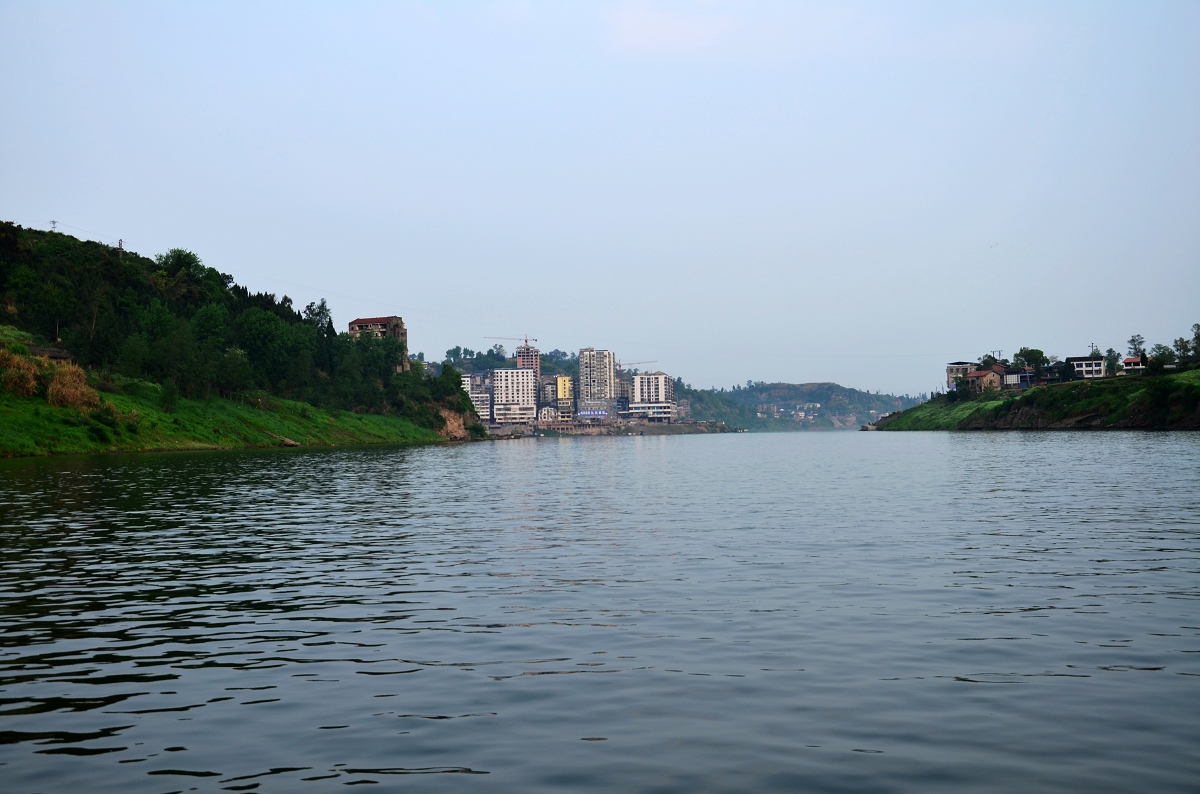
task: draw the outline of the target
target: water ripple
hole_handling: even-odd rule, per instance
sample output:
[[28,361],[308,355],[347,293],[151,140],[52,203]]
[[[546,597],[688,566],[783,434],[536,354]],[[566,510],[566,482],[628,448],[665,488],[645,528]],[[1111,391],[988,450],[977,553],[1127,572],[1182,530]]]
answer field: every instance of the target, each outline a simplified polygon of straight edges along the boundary
[[219,453],[0,462],[0,786],[5,792],[314,791],[361,785],[400,787],[410,775],[431,791],[811,791],[1193,790],[1200,769],[1200,438],[1192,434],[1064,434],[818,434],[539,440],[442,448]]

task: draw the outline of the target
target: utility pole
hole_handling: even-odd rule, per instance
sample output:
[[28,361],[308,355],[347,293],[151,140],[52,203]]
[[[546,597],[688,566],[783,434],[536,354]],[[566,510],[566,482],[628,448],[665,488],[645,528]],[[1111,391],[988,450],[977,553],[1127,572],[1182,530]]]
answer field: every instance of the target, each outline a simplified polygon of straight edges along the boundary
[[51,228],[52,226],[52,231],[55,231],[58,222],[55,220],[50,220]]

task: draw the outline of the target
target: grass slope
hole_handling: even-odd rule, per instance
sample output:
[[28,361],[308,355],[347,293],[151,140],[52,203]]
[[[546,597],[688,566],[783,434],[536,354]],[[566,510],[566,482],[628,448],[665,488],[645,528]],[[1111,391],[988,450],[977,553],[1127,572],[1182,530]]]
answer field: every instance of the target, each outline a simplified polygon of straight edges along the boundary
[[204,400],[179,399],[172,414],[162,410],[159,385],[136,381],[122,383],[122,394],[103,394],[101,408],[89,410],[51,406],[40,396],[22,397],[0,391],[0,457],[87,453],[209,449],[300,445],[328,446],[389,443],[428,443],[444,441],[439,434],[402,418],[317,409],[305,404],[270,397],[261,407],[219,398]]
[[951,404],[942,397],[907,410],[885,421],[881,429],[901,430],[1124,428],[1200,428],[1200,369],[1155,377],[1132,376],[1121,378],[1076,381],[1031,389],[1021,393],[1003,393]]

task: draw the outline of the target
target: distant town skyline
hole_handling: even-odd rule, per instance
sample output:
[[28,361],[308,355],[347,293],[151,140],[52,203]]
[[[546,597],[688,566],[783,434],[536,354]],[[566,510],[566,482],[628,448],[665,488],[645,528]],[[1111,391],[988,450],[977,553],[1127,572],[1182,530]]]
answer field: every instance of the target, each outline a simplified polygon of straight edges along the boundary
[[339,330],[355,317],[403,315],[412,349],[437,359],[454,345],[482,346],[486,336],[537,335],[542,349],[605,347],[707,388],[754,381],[830,382],[893,393],[925,393],[944,379],[945,363],[1029,345],[1064,358],[1122,345],[1133,333],[1166,344],[1200,314],[1200,5],[1193,3],[700,3],[654,2],[317,5],[105,3],[82,5],[0,4],[0,26],[13,33],[0,50],[0,101],[11,110],[0,127],[0,218],[116,244],[146,255],[184,247],[252,289],[290,295],[298,306],[326,297]]

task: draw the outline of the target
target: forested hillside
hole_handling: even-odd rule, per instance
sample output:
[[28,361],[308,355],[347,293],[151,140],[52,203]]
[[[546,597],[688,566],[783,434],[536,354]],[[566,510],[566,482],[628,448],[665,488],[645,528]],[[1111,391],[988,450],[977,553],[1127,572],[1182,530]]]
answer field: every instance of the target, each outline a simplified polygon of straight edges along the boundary
[[335,331],[324,299],[298,310],[287,296],[251,292],[189,251],[174,249],[152,259],[95,242],[0,221],[0,322],[33,334],[38,342],[67,349],[83,367],[162,384],[164,399],[241,395],[254,390],[331,409],[404,416],[425,427],[441,428],[447,411],[473,416],[457,373],[450,366],[436,379],[426,378],[420,365],[407,372],[396,372],[404,352],[398,339],[355,339]]

